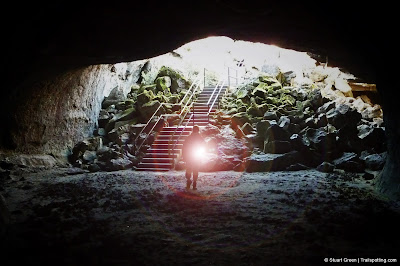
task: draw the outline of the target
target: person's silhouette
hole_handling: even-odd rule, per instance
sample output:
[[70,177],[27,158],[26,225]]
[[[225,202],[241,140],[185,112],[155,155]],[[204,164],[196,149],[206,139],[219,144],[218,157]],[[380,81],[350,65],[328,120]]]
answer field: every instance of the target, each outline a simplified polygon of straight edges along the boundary
[[201,157],[205,150],[206,144],[202,136],[200,134],[198,125],[194,125],[193,128],[192,133],[185,139],[183,147],[183,159],[186,163],[186,173],[185,175],[187,180],[187,184],[186,188],[189,190],[192,182],[191,180],[191,176],[193,173],[193,190],[196,190],[197,181],[199,169],[201,162]]

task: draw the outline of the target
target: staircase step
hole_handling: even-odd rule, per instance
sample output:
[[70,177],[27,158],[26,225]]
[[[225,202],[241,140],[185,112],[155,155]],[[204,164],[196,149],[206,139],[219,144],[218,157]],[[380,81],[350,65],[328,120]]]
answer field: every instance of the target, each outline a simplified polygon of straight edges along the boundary
[[[157,153],[168,154],[169,150],[170,149],[164,148],[154,148],[152,147],[147,150],[148,153]],[[176,154],[180,153],[181,148],[178,148],[176,147],[173,152],[171,150],[171,154]]]
[[157,164],[161,163],[161,164],[165,163],[168,164],[172,164],[174,160],[174,158],[162,158],[156,157],[158,158],[152,157],[143,157],[141,163],[150,163]]
[[159,133],[174,132],[176,129],[176,132],[181,132],[182,130],[185,131],[190,131],[191,133],[192,129],[190,126],[190,128],[188,127],[184,129],[183,128],[183,127],[177,129],[176,127],[164,127],[162,131]]
[[[151,148],[155,148],[164,149],[172,148],[173,145],[165,144],[152,144]],[[176,148],[182,148],[183,144],[184,143],[178,143],[177,145],[176,143]],[[172,147],[169,147],[170,146]]]
[[[195,121],[194,124],[198,126],[206,126],[210,123],[207,121]],[[192,122],[188,122],[191,124],[192,124]]]
[[[186,137],[190,135],[190,132],[187,132],[189,133],[184,135],[183,133],[181,136],[179,132],[179,134],[175,134],[173,137],[172,134],[164,135],[160,135],[156,138],[158,139],[163,140],[169,140],[173,141],[179,138],[185,139]],[[172,140],[171,138],[172,135]]]
[[139,171],[149,171],[156,172],[154,171],[161,172],[166,172],[172,170],[169,168],[151,168],[139,167],[134,170]]
[[146,169],[152,168],[169,169],[173,168],[173,164],[171,163],[150,163],[140,162],[137,168],[148,168]]
[[[156,139],[153,143],[153,145],[164,144],[169,144],[169,140],[167,139]],[[184,141],[184,139],[179,139],[178,142],[178,144],[181,143],[185,142]],[[170,144],[173,145],[176,140],[172,140]]]
[[177,158],[178,156],[178,154],[174,153],[169,154],[167,153],[158,153],[148,152],[150,153],[146,153],[145,157],[148,158]]

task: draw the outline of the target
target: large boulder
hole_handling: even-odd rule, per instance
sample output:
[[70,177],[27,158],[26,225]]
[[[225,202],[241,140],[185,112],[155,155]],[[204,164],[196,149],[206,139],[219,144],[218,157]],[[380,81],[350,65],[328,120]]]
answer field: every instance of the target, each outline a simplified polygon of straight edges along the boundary
[[269,120],[262,120],[258,122],[257,121],[256,127],[257,135],[264,137],[265,136],[268,129],[273,123],[276,124],[275,120],[274,122],[273,122]]
[[331,109],[326,113],[326,117],[329,123],[336,127],[338,129],[339,129],[346,125],[352,125],[357,126],[357,125],[361,120],[361,114],[355,109],[350,108],[350,106],[346,104],[339,104],[338,106],[337,104],[335,109]]
[[288,141],[272,140],[274,141],[265,142],[264,147],[264,153],[268,153],[281,154],[289,152],[293,150],[293,148],[290,142]]
[[380,154],[371,154],[367,156],[363,159],[365,164],[365,167],[370,170],[376,171],[378,170],[382,170],[384,166],[386,159],[386,153],[382,153]]
[[334,133],[328,133],[324,130],[320,129],[308,128],[305,132],[303,139],[308,145],[306,146],[308,146],[323,154],[328,154],[335,153],[337,152],[336,145],[336,134]]
[[162,66],[158,73],[157,78],[159,77],[163,77],[167,76],[171,79],[170,92],[174,94],[178,93],[185,89],[187,89],[190,87],[191,83],[183,77],[182,73],[176,70],[166,66]]
[[[144,121],[148,121],[153,115],[160,106],[162,104],[157,100],[153,100],[155,101],[151,101],[144,104],[138,108],[141,115]],[[157,115],[163,114],[165,111],[163,107],[161,107],[158,112]]]
[[168,76],[160,76],[162,77],[158,77],[155,81],[156,85],[156,92],[160,91],[162,92],[166,92],[168,88],[168,93],[171,86],[171,78]]
[[102,108],[105,109],[109,107],[110,105],[114,105],[122,101],[126,100],[126,96],[124,94],[123,89],[118,86],[111,90],[111,91],[107,97],[105,97],[102,103]]
[[356,153],[348,152],[344,152],[342,156],[334,160],[333,163],[334,164],[336,168],[346,170],[344,171],[353,172],[363,172],[364,170],[364,166],[358,155]]
[[284,141],[289,141],[290,136],[289,132],[284,129],[277,124],[272,124],[267,130],[266,132],[265,139],[267,143],[271,141],[277,140]]
[[295,151],[291,151],[293,152],[282,154],[252,154],[248,159],[247,157],[244,163],[246,172],[259,172],[280,171],[284,171],[290,166],[298,162],[299,162],[301,156],[299,152]]
[[231,123],[234,129],[235,128],[238,126],[241,127],[246,123],[251,123],[251,121],[247,113],[245,112],[240,112],[242,113],[237,113],[231,116]]
[[384,128],[378,127],[370,127],[363,132],[359,132],[358,136],[365,150],[370,150],[375,152],[380,153],[386,150],[386,144],[385,146],[386,140],[385,132]]

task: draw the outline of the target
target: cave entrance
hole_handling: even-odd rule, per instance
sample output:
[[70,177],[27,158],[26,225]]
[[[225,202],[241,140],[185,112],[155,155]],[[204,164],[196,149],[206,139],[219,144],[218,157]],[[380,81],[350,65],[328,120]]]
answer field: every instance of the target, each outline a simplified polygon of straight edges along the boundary
[[[101,140],[100,153],[94,150],[85,151],[89,145],[78,146],[73,152],[72,163],[81,167],[87,167],[92,171],[134,168],[148,170],[150,165],[157,171],[184,168],[180,155],[171,155],[179,146],[195,120],[194,103],[208,104],[204,109],[197,107],[197,115],[204,118],[195,122],[201,124],[203,134],[219,154],[210,155],[208,161],[204,163],[204,171],[234,170],[247,171],[273,171],[315,168],[330,173],[337,169],[362,174],[367,179],[373,179],[382,168],[385,160],[385,139],[382,112],[375,84],[362,83],[357,77],[334,66],[328,65],[328,59],[323,62],[315,60],[316,56],[309,53],[285,49],[272,45],[235,40],[227,37],[210,37],[186,44],[169,53],[149,59],[112,65],[111,70],[121,79],[103,100],[94,139]],[[217,103],[211,113],[210,105],[213,101]],[[187,118],[192,114],[194,119]]]

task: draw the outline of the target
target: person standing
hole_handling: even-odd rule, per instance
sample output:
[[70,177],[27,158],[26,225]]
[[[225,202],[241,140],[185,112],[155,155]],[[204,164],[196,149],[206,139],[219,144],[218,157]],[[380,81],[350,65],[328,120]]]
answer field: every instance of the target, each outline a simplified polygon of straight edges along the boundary
[[204,153],[206,144],[204,139],[200,134],[199,126],[194,125],[191,133],[185,140],[183,146],[183,159],[186,164],[186,171],[185,175],[187,182],[186,189],[190,189],[192,182],[191,177],[193,173],[193,190],[196,190],[198,175],[202,157]]

